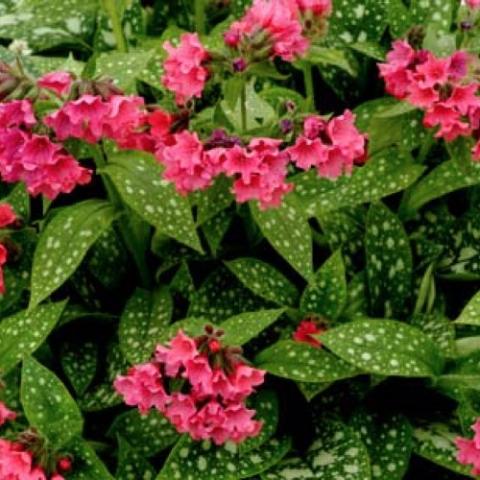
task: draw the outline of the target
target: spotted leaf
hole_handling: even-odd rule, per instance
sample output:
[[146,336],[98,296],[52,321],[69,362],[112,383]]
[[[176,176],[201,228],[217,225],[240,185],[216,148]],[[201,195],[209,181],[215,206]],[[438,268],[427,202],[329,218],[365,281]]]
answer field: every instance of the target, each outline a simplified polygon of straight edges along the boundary
[[172,184],[162,179],[162,168],[150,155],[139,152],[123,152],[112,156],[108,165],[103,171],[110,177],[119,191],[124,201],[146,221],[156,227],[163,233],[201,252],[202,250],[194,224],[190,207],[187,199],[178,195]]
[[408,310],[412,289],[412,255],[409,240],[401,223],[395,215],[386,207],[382,204],[371,205],[367,218],[365,244],[367,267],[366,271],[370,297],[371,311],[373,315],[391,318],[402,317]]
[[221,323],[221,328],[225,331],[225,335],[221,340],[227,344],[234,345],[243,345],[260,334],[264,330],[274,323],[284,311],[284,309],[278,309],[274,310],[262,310],[251,312],[245,312],[230,318]]
[[361,438],[366,447],[369,454],[371,463],[372,479],[393,480],[402,480],[408,467],[412,448],[412,429],[407,419],[402,416],[396,415],[382,417],[374,416],[362,411],[358,411],[349,422],[351,426]]
[[414,439],[414,453],[450,471],[469,476],[472,467],[460,465],[456,459],[457,449],[454,441],[456,437],[461,436],[460,427],[444,423],[427,423],[415,425],[413,433]]
[[324,350],[315,348],[307,344],[287,340],[283,340],[276,343],[259,353],[255,359],[256,366],[263,369],[272,374],[277,376],[302,382],[332,382],[338,380],[352,377],[358,375],[360,372],[347,363]]
[[119,446],[118,463],[115,478],[118,480],[152,480],[155,476],[155,471],[151,464],[135,449],[123,438],[119,437],[118,442]]
[[93,380],[97,371],[98,345],[92,342],[76,343],[64,343],[60,360],[64,371],[67,377],[77,394],[83,394]]
[[371,373],[390,376],[419,377],[427,377],[439,374],[442,370],[444,361],[441,352],[435,343],[418,329],[398,321],[374,319],[359,319],[329,330],[322,334],[322,342],[337,355],[358,368]]
[[86,200],[86,201],[67,207],[58,212],[47,225],[41,235],[34,255],[32,271],[32,283],[30,303],[30,309],[45,299],[65,282],[75,271],[80,264],[89,249],[101,235],[111,224],[115,216],[113,208],[108,202],[97,200]]
[[340,208],[375,201],[404,189],[415,181],[423,171],[423,167],[411,164],[411,157],[392,147],[372,156],[364,167],[356,169],[350,177],[345,176],[338,179],[334,182],[327,179],[319,179],[315,172],[306,172],[294,177],[295,191],[306,211],[311,216],[315,216],[317,211],[336,210]]
[[0,323],[0,370],[3,375],[7,373],[24,358],[32,354],[45,340],[57,323],[65,307],[65,302],[59,302],[40,306],[30,310],[25,310],[3,319]]
[[316,425],[316,439],[310,447],[307,455],[307,459],[314,474],[316,479],[332,479],[341,478],[344,480],[371,480],[371,474],[370,463],[367,449],[356,432],[346,425],[339,421],[333,420],[325,420]]
[[142,455],[146,457],[150,457],[162,451],[170,446],[178,440],[179,436],[174,428],[168,420],[158,412],[154,410],[150,411],[147,415],[142,415],[136,410],[132,410],[118,416],[111,426],[108,432],[108,436],[114,438],[118,436],[128,439],[129,443]]
[[480,325],[480,290],[472,297],[464,308],[459,316],[455,321],[457,324],[476,325]]
[[251,203],[251,209],[256,222],[264,235],[273,247],[293,268],[305,278],[309,279],[312,274],[312,241],[310,228],[308,223],[297,206],[292,197],[290,197],[290,202],[284,201],[280,207],[263,211]]
[[255,258],[250,258],[241,258],[226,262],[228,268],[244,285],[257,295],[279,305],[286,305],[293,306],[296,302],[298,296],[298,292],[295,286],[279,271],[269,264]]
[[328,259],[316,273],[314,279],[309,284],[302,295],[300,307],[301,311],[305,315],[313,313],[330,319],[336,319],[341,313],[346,303],[347,297],[347,289],[345,272],[345,268],[342,257],[341,252],[337,251]]
[[69,480],[114,480],[114,479],[102,461],[98,457],[92,447],[84,440],[80,438],[75,438],[64,448],[70,453],[74,459],[74,463],[75,467],[68,474]]
[[34,427],[44,435],[52,445],[58,448],[62,447],[75,436],[81,434],[83,427],[83,418],[77,405],[63,384],[56,375],[31,357],[23,362],[21,389],[21,399],[24,411],[30,425]]
[[120,320],[119,333],[120,347],[125,357],[133,364],[142,363],[150,358],[161,333],[169,324],[172,316],[173,304],[171,296],[167,288],[160,288],[153,292],[137,289],[127,303]]

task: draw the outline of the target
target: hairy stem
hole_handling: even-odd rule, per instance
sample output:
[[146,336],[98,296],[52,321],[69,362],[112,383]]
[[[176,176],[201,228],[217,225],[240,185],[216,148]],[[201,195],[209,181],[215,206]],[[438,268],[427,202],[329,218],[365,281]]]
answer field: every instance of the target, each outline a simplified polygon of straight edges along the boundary
[[247,120],[246,89],[246,83],[245,81],[242,87],[240,100],[241,106],[241,120],[242,132],[246,132],[247,128]]
[[206,30],[205,4],[205,0],[194,0],[195,8],[195,23],[196,31],[201,35],[205,34]]
[[307,101],[307,105],[309,110],[313,110],[315,107],[314,89],[313,78],[313,70],[312,65],[308,62],[306,62],[303,68],[303,73],[305,90]]
[[115,38],[118,51],[123,52],[128,52],[128,46],[125,38],[121,20],[120,12],[117,9],[115,0],[102,0],[103,7],[110,19],[112,26],[113,33]]

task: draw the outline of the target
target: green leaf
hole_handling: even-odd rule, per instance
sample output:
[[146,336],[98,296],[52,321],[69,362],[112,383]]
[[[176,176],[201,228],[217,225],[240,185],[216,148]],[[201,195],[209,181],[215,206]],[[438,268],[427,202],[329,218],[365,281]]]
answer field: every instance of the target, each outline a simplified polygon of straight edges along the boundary
[[222,176],[216,180],[212,186],[205,191],[201,191],[196,194],[196,202],[198,210],[197,219],[198,224],[202,224],[211,219],[231,205],[234,199],[230,191],[231,189],[231,184],[230,180]]
[[137,480],[152,480],[155,476],[155,471],[151,464],[135,449],[122,437],[119,437],[118,442],[119,445],[118,462],[115,478],[118,480],[131,480],[134,478]]
[[480,325],[480,291],[478,291],[469,301],[462,311],[458,318],[454,322],[458,324],[475,325],[477,326]]
[[337,44],[349,44],[357,42],[372,41],[379,41],[386,27],[385,8],[386,0],[360,0],[353,4],[348,0],[333,0],[333,13],[330,22],[330,27],[328,39]]
[[136,90],[136,80],[140,74],[147,66],[155,53],[152,51],[134,51],[127,53],[113,51],[115,52],[101,53],[96,59],[96,74],[102,76],[112,78],[116,86],[128,93],[134,93]]
[[6,197],[2,198],[1,203],[5,202],[10,204],[13,208],[17,216],[21,217],[24,221],[28,222],[30,215],[30,198],[24,183],[20,183],[16,185]]
[[233,220],[233,212],[227,210],[223,210],[214,217],[206,221],[202,226],[202,230],[213,255],[216,255],[227,232],[228,231]]
[[342,257],[341,252],[337,251],[328,259],[316,273],[314,279],[309,283],[302,296],[300,306],[301,312],[305,315],[313,313],[330,319],[337,319],[345,306],[347,298],[347,289],[345,272],[345,268]]
[[274,323],[284,311],[284,309],[277,309],[275,310],[262,310],[242,313],[228,319],[221,323],[221,329],[225,331],[225,335],[221,341],[228,345],[235,345],[242,346],[250,340],[256,337],[264,330]]
[[97,456],[94,450],[87,442],[80,438],[76,438],[65,447],[66,451],[71,454],[74,460],[74,467],[71,472],[68,472],[68,480],[114,480],[114,479],[103,463]]
[[416,377],[427,377],[439,374],[442,370],[444,362],[439,348],[424,334],[418,329],[398,321],[374,319],[359,319],[327,331],[322,334],[322,343],[335,353],[346,361],[369,373],[391,376]]
[[391,32],[394,38],[403,37],[414,23],[409,10],[402,0],[391,0],[386,3],[386,13],[389,26]]
[[256,366],[263,369],[272,374],[280,377],[303,382],[316,383],[331,382],[355,376],[359,374],[360,372],[347,363],[324,350],[320,348],[315,348],[307,344],[288,340],[283,340],[276,343],[259,353],[255,359]]
[[[434,25],[437,31],[445,33],[450,31],[453,18],[454,4],[453,0],[446,0],[442,1],[441,8],[439,8],[439,4],[434,0],[412,0],[410,9],[412,17],[412,21],[414,25],[429,23],[429,25]],[[435,14],[431,15],[433,11]]]
[[284,456],[288,453],[292,445],[291,439],[288,437],[282,437],[280,438],[273,438],[267,441],[260,449],[241,454],[238,464],[238,477],[242,479],[246,478],[250,478],[270,468],[282,460]]
[[385,61],[386,53],[384,47],[374,42],[358,42],[353,44],[349,45],[349,49],[350,48],[369,57],[379,61]]
[[414,438],[414,452],[418,455],[453,472],[469,476],[471,470],[471,466],[463,466],[456,460],[457,448],[454,442],[455,438],[461,435],[460,428],[454,429],[451,425],[443,423],[432,423],[430,424],[423,424],[415,427],[413,432]]
[[162,287],[153,292],[137,289],[127,303],[120,320],[119,333],[120,347],[125,357],[133,364],[143,363],[151,357],[155,346],[158,342],[160,333],[170,324],[173,308],[173,302],[167,287]]
[[0,371],[4,374],[8,373],[11,369],[23,359],[30,355],[43,344],[45,340],[57,323],[65,307],[66,302],[60,302],[36,307],[35,309],[22,311],[0,321]]
[[317,211],[326,211],[335,210],[347,206],[352,206],[375,201],[404,189],[411,184],[420,176],[424,169],[422,166],[412,164],[412,160],[410,156],[392,147],[372,156],[362,168],[357,168],[350,177],[344,176],[334,181],[318,178],[316,173],[312,171],[295,176],[296,192],[307,212],[311,216],[315,216]]
[[120,415],[115,419],[108,432],[108,436],[112,438],[116,436],[120,436],[127,439],[131,445],[134,445],[136,450],[145,457],[150,457],[164,450],[176,442],[179,436],[175,429],[167,419],[161,414],[155,410],[151,410],[147,415],[142,415],[136,410],[132,410]]
[[434,312],[430,314],[418,314],[413,317],[411,322],[413,326],[415,326],[419,328],[436,343],[441,350],[444,356],[448,358],[454,358],[457,354],[455,343],[455,330],[454,323],[447,317],[437,312]]
[[412,255],[409,241],[402,224],[397,217],[386,207],[382,204],[375,204],[370,207],[367,217],[365,244],[367,270],[367,278],[370,296],[371,310],[374,316],[393,318],[402,316],[408,309],[412,291]]
[[254,452],[258,449],[274,435],[277,429],[279,418],[279,403],[277,395],[273,390],[263,389],[256,393],[251,402],[248,406],[256,411],[255,419],[262,421],[263,425],[259,434],[255,437],[248,438],[239,445],[241,456],[249,452]]
[[169,480],[177,478],[185,480],[217,480],[238,480],[238,476],[237,469],[239,457],[237,444],[229,443],[221,447],[216,447],[210,441],[196,442],[187,436],[183,436],[177,443],[171,452],[166,461],[156,480]]
[[108,164],[104,171],[110,177],[126,203],[146,221],[156,227],[163,233],[189,246],[202,253],[202,248],[199,241],[188,200],[178,195],[171,183],[162,179],[162,168],[150,155],[140,152],[121,152],[111,156]]
[[402,480],[408,468],[409,464],[412,447],[412,429],[408,421],[405,417],[399,415],[383,416],[371,415],[359,410],[351,419],[350,424],[362,440],[366,447],[370,457],[372,474],[372,478],[380,478],[383,480]]
[[190,307],[188,311],[188,317],[207,317],[211,323],[220,323],[230,317],[243,312],[255,311],[265,308],[269,308],[271,305],[252,293],[241,284],[227,269],[222,267],[212,272],[207,278],[197,291],[192,294]]
[[326,420],[316,425],[316,439],[310,448],[307,454],[307,458],[315,478],[353,480],[371,480],[371,475],[370,462],[367,449],[355,431],[341,422],[334,420]]
[[64,372],[77,394],[82,395],[92,382],[96,374],[97,369],[98,345],[92,342],[74,343],[63,343],[63,347],[60,360]]
[[63,384],[55,374],[36,361],[33,357],[24,360],[22,369],[21,398],[24,411],[30,425],[34,427],[47,438],[50,443],[59,449],[75,436],[81,434],[83,427],[83,419],[77,405]]
[[472,161],[468,151],[460,154],[462,156],[443,162],[435,168],[426,176],[413,186],[404,199],[401,206],[400,211],[403,217],[408,218],[414,215],[416,211],[429,202],[445,195],[451,192],[480,183],[480,164]]
[[30,309],[45,299],[66,281],[77,269],[89,249],[101,235],[111,224],[115,216],[114,210],[108,202],[97,200],[87,200],[65,208],[55,215],[45,228],[40,237],[34,256],[32,271],[32,283],[30,303]]
[[307,462],[297,457],[298,458],[290,458],[281,462],[272,469],[261,475],[262,480],[311,480],[315,478],[315,475]]
[[255,294],[279,305],[283,305],[294,306],[298,298],[298,292],[295,286],[279,271],[269,264],[258,259],[245,257],[247,258],[239,258],[229,262],[225,262],[230,271],[248,288]]
[[345,50],[340,49],[328,48],[314,45],[310,47],[307,55],[299,63],[306,61],[312,64],[332,65],[341,69],[354,77],[357,73],[355,66],[350,62],[350,58],[346,55]]
[[285,200],[280,207],[273,209],[262,211],[257,206],[252,203],[250,204],[251,210],[255,220],[263,234],[276,251],[299,273],[308,280],[312,275],[312,241],[310,227],[297,205],[293,203],[292,198],[290,202]]

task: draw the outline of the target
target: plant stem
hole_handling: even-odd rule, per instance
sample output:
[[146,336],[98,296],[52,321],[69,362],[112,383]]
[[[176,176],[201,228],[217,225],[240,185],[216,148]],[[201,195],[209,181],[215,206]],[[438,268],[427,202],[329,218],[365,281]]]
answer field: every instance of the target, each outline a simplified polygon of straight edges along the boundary
[[196,31],[201,35],[205,34],[206,30],[205,6],[205,0],[194,0],[195,8],[195,23]]
[[313,110],[315,107],[314,89],[313,78],[313,71],[312,64],[306,61],[303,70],[304,82],[305,90],[307,101],[307,106],[309,110]]
[[245,81],[242,87],[240,100],[241,112],[241,120],[242,132],[245,133],[247,129],[247,108],[246,101],[247,103],[246,96],[246,83]]
[[103,6],[110,19],[112,26],[113,33],[115,38],[118,51],[123,52],[128,52],[128,48],[123,29],[120,15],[118,10],[116,4],[115,0],[103,0]]
[[[151,276],[145,258],[144,252],[135,247],[137,243],[134,235],[129,225],[128,218],[122,218],[118,223],[118,227],[124,243],[131,254],[138,270],[143,287],[148,288],[151,284]],[[121,198],[111,180],[104,175],[101,175],[102,181],[104,185],[108,198],[116,210],[122,213],[123,217],[127,213],[122,202]],[[94,159],[97,169],[104,168],[107,164],[104,154],[100,146],[95,146],[92,149]]]

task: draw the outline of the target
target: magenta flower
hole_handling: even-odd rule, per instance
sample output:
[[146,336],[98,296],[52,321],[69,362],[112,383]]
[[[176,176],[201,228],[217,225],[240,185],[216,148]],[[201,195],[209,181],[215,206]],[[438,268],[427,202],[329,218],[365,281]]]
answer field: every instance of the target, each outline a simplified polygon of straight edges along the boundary
[[63,71],[54,71],[56,72],[51,72],[44,75],[37,81],[37,85],[42,88],[44,88],[53,91],[61,96],[68,94],[73,83],[73,79],[70,73]]

